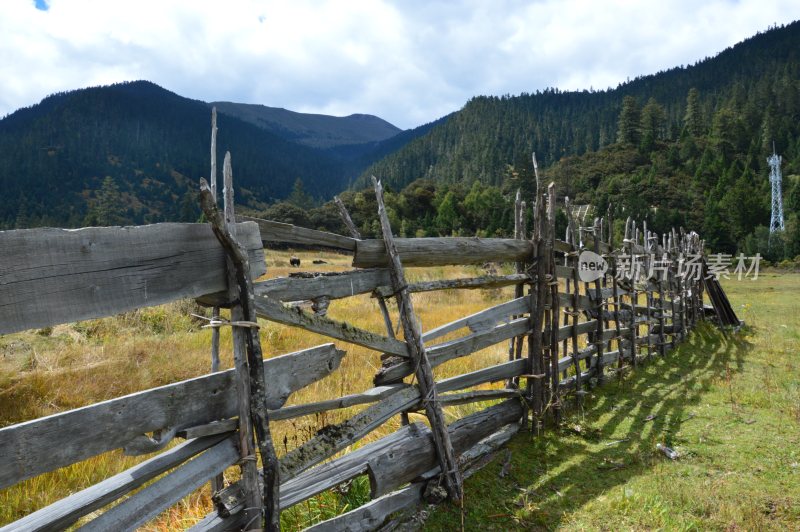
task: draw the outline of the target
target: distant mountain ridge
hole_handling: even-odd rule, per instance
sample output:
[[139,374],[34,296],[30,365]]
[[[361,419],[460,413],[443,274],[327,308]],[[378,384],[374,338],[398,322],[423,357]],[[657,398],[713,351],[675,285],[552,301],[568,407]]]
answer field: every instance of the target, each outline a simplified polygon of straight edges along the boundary
[[[194,221],[199,215],[195,196],[199,177],[209,175],[211,104],[183,97],[145,80],[57,93],[32,106],[17,111],[0,120],[0,186],[4,192],[0,204],[0,228],[39,226],[79,226],[91,223],[147,223],[170,220]],[[379,118],[367,115],[328,117],[226,102],[219,109],[218,161],[221,169],[224,152],[231,150],[238,203],[255,209],[289,196],[298,178],[316,198],[325,199],[342,190],[378,156],[368,156],[374,150],[385,150],[384,142],[388,142],[401,130]],[[267,116],[278,117],[266,123]]]
[[[757,34],[693,65],[677,67],[658,73],[638,77],[613,89],[600,91],[563,91],[555,88],[512,96],[475,96],[446,122],[438,125],[425,135],[413,140],[367,169],[357,182],[357,186],[368,186],[369,175],[381,176],[384,182],[398,188],[422,177],[448,183],[478,181],[499,186],[504,178],[506,164],[521,168],[529,164],[531,153],[536,152],[540,165],[547,167],[566,157],[592,152],[616,142],[618,122],[624,96],[636,97],[640,110],[651,97],[665,109],[665,136],[675,139],[681,133],[689,89],[696,88],[699,92],[699,115],[705,128],[711,129],[715,113],[731,95],[736,105],[741,107],[749,129],[758,128],[765,116],[769,114],[768,126],[786,135],[797,118],[797,104],[793,101],[786,113],[779,113],[770,84],[778,79],[787,81],[786,85],[796,91],[800,61],[800,21]],[[785,146],[795,150],[796,136],[791,135],[783,139]]]
[[392,124],[376,116],[365,114],[354,114],[344,117],[340,117],[318,114],[301,113],[284,109],[262,105],[225,102],[211,102],[209,106],[216,106],[219,112],[243,120],[282,137],[288,140],[316,148],[331,148],[339,146],[378,142],[392,137],[403,131]]

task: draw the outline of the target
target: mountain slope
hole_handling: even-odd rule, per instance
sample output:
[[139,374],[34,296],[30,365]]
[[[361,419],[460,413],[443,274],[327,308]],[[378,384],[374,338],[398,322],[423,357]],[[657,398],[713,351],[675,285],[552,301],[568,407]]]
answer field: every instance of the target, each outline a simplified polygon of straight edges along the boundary
[[[56,94],[29,108],[21,109],[0,121],[0,185],[4,192],[0,207],[0,227],[20,227],[40,225],[76,226],[88,223],[145,223],[167,220],[195,220],[199,214],[194,197],[200,176],[209,175],[210,111],[208,103],[184,98],[147,81],[138,81]],[[340,154],[303,145],[225,113],[219,113],[218,165],[227,150],[231,150],[238,204],[254,207],[289,196],[297,178],[318,198],[328,198],[345,188],[348,182],[366,167]],[[374,139],[392,134],[397,129],[376,117],[349,117],[340,139],[353,137],[359,122],[369,124],[367,137]],[[370,141],[362,151],[375,147]],[[330,117],[335,124],[341,119]]]
[[385,140],[399,133],[400,129],[379,117],[365,114],[355,114],[345,117],[339,117],[317,114],[300,113],[284,109],[259,105],[224,102],[215,102],[208,105],[216,106],[219,112],[243,120],[291,141],[317,148],[329,148],[345,145],[370,143]]
[[[782,141],[781,151],[796,150],[797,109],[796,102],[797,81],[800,77],[800,23],[796,22],[755,36],[710,58],[688,67],[677,67],[665,72],[641,77],[608,91],[563,92],[555,89],[512,97],[475,97],[449,120],[368,169],[358,184],[365,185],[369,174],[379,175],[387,183],[399,188],[418,178],[430,178],[440,182],[479,181],[497,185],[503,180],[505,165],[523,166],[535,151],[541,164],[549,166],[563,157],[591,152],[616,142],[618,123],[624,96],[636,97],[640,110],[651,97],[664,108],[663,138],[676,139],[682,130],[688,92],[692,87],[699,91],[698,109],[700,126],[706,131],[710,130],[719,109],[733,102],[749,130],[754,132],[766,124],[764,133]],[[774,103],[779,98],[787,105]]]

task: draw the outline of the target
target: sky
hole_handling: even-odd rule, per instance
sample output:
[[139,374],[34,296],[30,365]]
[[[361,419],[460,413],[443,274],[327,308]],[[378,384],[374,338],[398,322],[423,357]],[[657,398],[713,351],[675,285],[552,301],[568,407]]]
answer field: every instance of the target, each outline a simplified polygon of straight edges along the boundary
[[358,112],[377,115],[404,129],[430,122],[462,107],[472,96],[516,94],[556,87],[563,90],[606,89],[633,78],[701,60],[774,25],[800,19],[800,0],[663,0],[659,1],[559,0],[451,0],[361,0],[273,1],[251,0],[0,0],[0,117],[57,92],[144,78],[183,96],[208,101],[231,101],[343,116]]

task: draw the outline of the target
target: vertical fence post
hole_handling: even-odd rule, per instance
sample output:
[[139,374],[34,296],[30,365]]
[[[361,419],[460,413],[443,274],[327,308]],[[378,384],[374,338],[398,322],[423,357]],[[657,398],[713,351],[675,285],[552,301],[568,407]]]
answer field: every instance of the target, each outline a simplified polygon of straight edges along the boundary
[[539,435],[541,428],[541,420],[544,408],[544,386],[545,370],[543,358],[543,333],[544,309],[548,288],[545,280],[546,270],[543,235],[546,230],[545,203],[544,197],[537,194],[534,221],[533,248],[534,257],[533,266],[536,272],[533,282],[531,293],[531,332],[528,338],[528,358],[527,395],[533,410],[533,420],[532,433]]
[[424,408],[431,425],[432,433],[445,487],[451,499],[459,501],[462,497],[462,480],[441,407],[438,401],[433,374],[424,346],[419,322],[415,313],[406,281],[403,267],[398,254],[384,202],[382,185],[374,176],[372,179],[378,205],[378,211],[393,287],[395,291],[400,311],[400,317],[409,354],[416,368],[416,374]]
[[[596,316],[597,323],[594,341],[594,345],[596,348],[596,354],[595,373],[598,383],[602,383],[604,378],[603,366],[604,344],[603,340],[604,328],[604,300],[602,297],[602,284],[599,278],[594,281],[594,288],[595,296],[593,300]],[[597,255],[601,253],[601,223],[600,219],[596,217],[593,224],[594,251]]]
[[576,373],[575,382],[576,391],[580,391],[582,386],[580,362],[578,358],[578,333],[577,329],[579,314],[579,297],[580,293],[579,270],[579,263],[580,243],[577,233],[576,224],[571,210],[571,206],[568,196],[565,201],[568,223],[567,230],[572,246],[571,250],[568,255],[570,259],[569,262],[573,267],[572,276],[572,282],[573,290],[571,308],[571,323],[572,327],[571,338],[571,354],[573,362],[573,366]]
[[550,384],[550,395],[549,402],[552,408],[554,422],[557,427],[560,422],[561,412],[559,389],[559,383],[560,377],[558,371],[559,364],[558,337],[560,306],[558,294],[559,285],[555,265],[555,231],[556,203],[555,184],[551,182],[548,187],[548,214],[546,249],[546,255],[548,271],[547,279],[550,303],[550,310],[549,328],[550,336],[549,340]]
[[645,257],[644,260],[645,282],[645,300],[646,310],[645,314],[646,320],[645,332],[646,330],[647,357],[648,361],[652,356],[653,350],[651,338],[651,334],[653,329],[651,321],[652,321],[651,306],[652,308],[652,291],[650,275],[651,265],[650,232],[648,231],[646,221],[643,221],[643,240]]
[[636,306],[638,298],[636,289],[635,280],[637,270],[635,260],[635,222],[629,217],[626,222],[625,237],[625,247],[630,259],[631,269],[630,274],[630,307],[629,330],[629,347],[631,363],[634,368],[637,366],[637,348],[636,341],[637,337],[636,318]]
[[[659,333],[659,353],[663,358],[666,354],[666,338],[665,334],[666,318],[665,314],[666,310],[664,285],[666,274],[666,268],[668,264],[668,258],[664,244],[659,247],[656,240],[656,250],[659,255],[660,265],[656,277],[659,304],[658,309]],[[664,242],[662,234],[662,242]]]
[[[705,321],[704,297],[705,283],[703,278],[704,274],[701,270],[700,280],[699,278],[697,285],[698,291],[698,304],[699,320]],[[698,234],[698,252],[701,257],[701,262],[704,262],[705,241],[700,239]]]
[[[247,508],[246,521],[252,521],[259,517],[262,510],[262,502],[259,496],[258,481],[258,471],[253,440],[254,434],[250,413],[251,407],[250,402],[251,390],[246,356],[246,342],[243,329],[232,326],[232,337],[234,361],[234,367],[237,374],[236,384],[237,390],[239,421],[239,446],[241,461],[242,484]],[[223,164],[223,198],[225,226],[229,229],[235,228],[235,214],[233,210],[234,199],[232,185],[228,187],[228,181],[232,181],[232,172],[229,152],[227,152]],[[230,258],[227,258],[228,286],[228,300],[239,301],[240,297],[235,277],[235,270]],[[234,304],[230,310],[230,321],[240,321],[244,320],[241,304]]]
[[[217,168],[216,153],[217,131],[217,114],[216,107],[212,107],[212,113],[210,159],[210,178],[211,182],[210,186],[213,199],[216,205],[217,199]],[[220,334],[219,327],[211,327],[211,373],[219,372],[220,364]],[[224,488],[224,475],[220,474],[211,479],[211,487],[212,495]],[[220,314],[220,307],[215,305],[212,309],[212,321],[218,321]]]
[[[514,207],[514,238],[519,240],[524,238],[524,231],[523,227],[524,219],[524,204],[521,199],[521,191],[518,189],[516,193]],[[522,336],[513,337],[509,340],[508,355],[509,361],[516,360],[518,352],[521,352]],[[524,284],[517,284],[515,287],[515,299],[523,296],[524,292]],[[506,386],[510,388],[518,388],[519,379],[515,377],[507,380]],[[515,268],[516,273],[520,274],[524,272],[525,264],[521,261],[516,261]],[[512,316],[513,320],[519,316]]]
[[[600,244],[608,244],[608,240],[605,235],[608,224],[608,208],[607,210],[606,217],[601,218],[600,223]],[[603,298],[604,303],[603,316],[603,324],[604,330],[609,329],[611,313],[608,304],[604,302],[606,298]],[[604,293],[608,286],[607,276],[605,273],[600,279]],[[612,340],[610,339],[605,342],[605,352],[611,351],[612,345]],[[607,254],[602,248],[599,254],[607,259]],[[608,249],[611,249],[610,244]]]
[[618,354],[618,361],[617,366],[619,372],[624,367],[625,355],[621,334],[620,312],[621,308],[621,297],[619,290],[617,275],[617,252],[614,246],[614,231],[612,213],[611,207],[609,206],[608,214],[609,236],[608,242],[610,249],[609,258],[612,288],[613,293],[614,309],[613,317],[615,325],[615,341]]
[[[224,182],[224,217],[220,215],[207,184],[201,180],[201,204],[216,236],[225,249],[227,257],[229,299],[236,302],[231,309],[231,317],[239,408],[239,440],[242,459],[242,482],[245,495],[246,515],[249,525],[259,519],[267,531],[280,530],[279,493],[279,464],[273,447],[267,410],[263,359],[256,315],[254,291],[247,252],[236,239],[234,204],[230,153],[226,153],[223,170]],[[259,489],[257,459],[253,445],[254,431],[262,460],[263,489]]]

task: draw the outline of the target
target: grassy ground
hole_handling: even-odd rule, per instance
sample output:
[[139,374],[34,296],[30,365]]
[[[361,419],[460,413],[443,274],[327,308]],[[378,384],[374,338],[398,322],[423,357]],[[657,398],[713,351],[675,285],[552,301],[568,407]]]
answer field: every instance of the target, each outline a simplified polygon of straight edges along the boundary
[[[189,302],[178,302],[166,306],[144,309],[114,317],[4,336],[0,336],[0,427],[207,373],[210,361],[210,332],[189,314],[206,312]],[[0,526],[149,458],[124,456],[117,450],[41,476],[0,491]],[[380,364],[379,354],[347,343],[336,343],[348,352],[340,367],[334,374],[292,395],[289,404],[327,399],[368,389]],[[450,291],[415,295],[415,305],[426,330],[511,298],[511,289],[488,291]],[[365,478],[357,480],[346,493],[331,491],[283,513],[283,525],[286,530],[297,530],[357,506],[368,499],[369,488]],[[352,417],[359,407],[275,423],[272,431],[279,455],[310,438],[320,427]],[[265,356],[274,356],[331,341],[327,338],[276,324],[264,324],[261,330]],[[188,527],[211,510],[210,495],[207,487],[189,497],[148,525],[145,530],[176,530]],[[384,323],[375,300],[365,295],[332,302],[328,316],[383,333]],[[450,362],[436,369],[438,379],[484,367],[506,359],[505,346],[499,344],[476,355]],[[350,257],[333,253],[299,252],[304,271],[337,271],[350,268]],[[476,267],[409,269],[410,281],[482,274]],[[284,276],[295,270],[288,265],[289,251],[268,251],[268,277]],[[223,330],[221,337],[223,368],[231,367],[230,330]],[[400,421],[397,417],[364,440],[370,441],[397,429]],[[465,415],[471,407],[450,407],[447,412],[451,419]],[[226,473],[229,479],[237,478],[236,467]],[[323,259],[327,264],[311,265],[313,259]]]
[[[467,530],[800,530],[800,274],[762,275],[756,282],[729,280],[723,285],[746,328],[737,334],[724,333],[709,325],[701,325],[680,348],[636,371],[621,382],[616,380],[594,390],[581,405],[574,403],[562,427],[532,441],[530,434],[520,434],[510,445],[511,466],[506,478],[499,478],[506,453],[466,482]],[[445,507],[432,512],[425,529],[450,531],[461,526],[457,508]],[[655,449],[658,442],[678,450],[680,457],[672,462]]]
[[[770,276],[751,282],[728,281],[726,288],[736,309],[750,326],[738,335],[724,335],[712,327],[701,327],[684,346],[620,381],[598,388],[580,405],[574,405],[563,428],[534,441],[524,434],[511,443],[511,473],[503,480],[497,476],[505,455],[467,483],[467,527],[471,530],[544,529],[797,529],[800,525],[800,399],[798,365],[800,275]],[[190,314],[201,311],[188,301],[107,318],[0,337],[0,427],[203,374],[208,371],[210,336]],[[0,491],[0,526],[145,459],[111,452]],[[337,373],[291,396],[290,405],[368,389],[380,362],[377,353],[340,342],[348,353]],[[509,299],[510,289],[492,291],[447,291],[413,296],[425,330]],[[333,490],[283,513],[283,528],[294,531],[352,508],[368,499],[368,483],[362,477],[345,492]],[[279,455],[306,440],[320,427],[351,417],[359,408],[276,423],[273,431]],[[174,530],[188,527],[211,510],[208,487],[190,496],[147,526],[145,530]],[[327,342],[327,338],[271,323],[261,328],[265,354],[276,355]],[[377,332],[384,329],[375,301],[365,295],[331,303],[330,316]],[[477,369],[505,359],[505,345],[497,345],[476,355],[447,363],[436,370],[437,379]],[[298,253],[306,271],[314,258],[328,262],[312,268],[323,272],[348,269],[350,257],[329,253]],[[482,274],[478,268],[428,268],[410,270],[412,280]],[[426,526],[433,530],[450,530],[461,525],[456,512],[447,507],[433,513]],[[269,277],[289,274],[288,252],[269,251]],[[654,448],[661,441],[683,453],[678,462],[667,461]],[[222,332],[223,367],[230,367],[230,334]],[[366,439],[374,439],[398,428],[397,418]],[[469,407],[448,408],[450,419],[466,415]],[[236,478],[234,467],[225,475]]]

